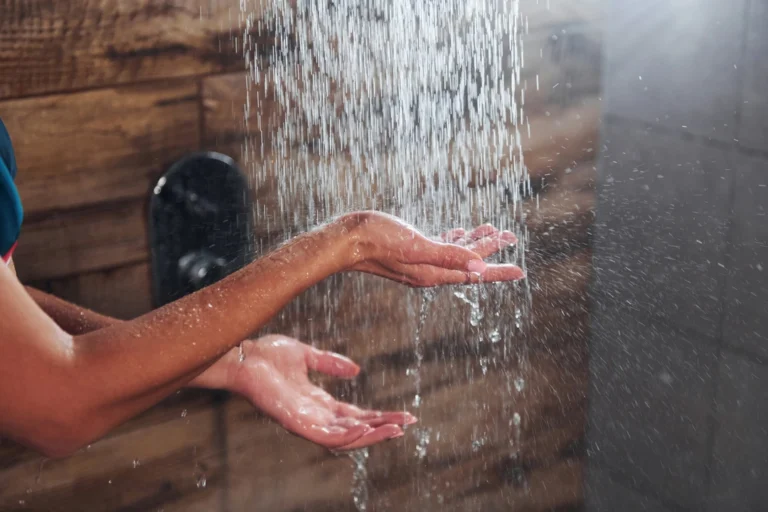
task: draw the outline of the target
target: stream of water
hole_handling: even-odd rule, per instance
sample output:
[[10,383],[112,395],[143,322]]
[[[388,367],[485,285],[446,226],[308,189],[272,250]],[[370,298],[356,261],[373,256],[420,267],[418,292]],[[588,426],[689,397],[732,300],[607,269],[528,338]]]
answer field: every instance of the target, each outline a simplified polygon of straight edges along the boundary
[[[242,39],[248,70],[249,101],[244,106],[251,133],[268,132],[270,136],[252,137],[243,149],[248,173],[257,186],[274,186],[276,196],[267,204],[256,204],[255,216],[286,229],[286,237],[348,211],[374,209],[394,213],[433,237],[452,227],[469,227],[488,222],[516,233],[521,243],[496,258],[525,267],[526,232],[522,201],[531,191],[520,143],[530,130],[524,110],[526,84],[520,77],[525,58],[521,40],[527,28],[517,0],[391,0],[267,1],[266,16],[254,16],[254,7],[243,0],[241,15],[247,19],[247,33],[272,30],[278,42],[265,57],[256,40]],[[508,380],[503,399],[509,425],[478,425],[472,449],[483,447],[490,427],[508,429],[511,454],[519,449],[521,412],[514,409],[515,395],[525,387],[525,349],[514,341],[529,319],[530,294],[526,283],[418,292],[403,289],[403,303],[413,326],[413,358],[405,373],[413,381],[413,395],[406,403],[423,421],[411,430],[414,464],[423,464],[429,453],[431,439],[451,434],[435,430],[425,416],[421,374],[427,351],[425,335],[459,316],[467,349],[481,369],[444,366],[446,376],[463,371],[470,380],[501,368]],[[352,492],[357,509],[366,510],[370,488],[366,473],[369,457],[368,450],[352,455],[355,472]],[[326,287],[311,291],[304,302],[328,312],[327,329],[339,314],[352,315],[351,311],[338,312],[335,296]],[[358,276],[342,277],[362,282],[351,284],[360,308],[367,308],[378,290]],[[414,484],[418,493],[428,495],[432,487],[420,476]],[[268,117],[267,104],[278,104],[281,116]],[[482,408],[484,404],[462,404],[469,408]]]

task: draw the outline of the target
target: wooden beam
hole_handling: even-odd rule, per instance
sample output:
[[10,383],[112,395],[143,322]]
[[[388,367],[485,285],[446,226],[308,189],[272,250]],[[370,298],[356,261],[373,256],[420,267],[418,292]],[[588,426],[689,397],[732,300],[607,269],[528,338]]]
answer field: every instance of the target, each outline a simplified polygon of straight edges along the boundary
[[240,1],[170,0],[159,3],[151,0],[78,0],[63,2],[44,0],[6,0],[3,4],[0,28],[0,98],[12,98],[146,81],[246,69],[242,49],[246,15],[253,16],[251,40],[257,44],[252,52],[265,53],[276,43],[270,29],[259,26],[267,4],[258,0],[247,0],[244,14],[240,12]]
[[130,319],[140,316],[152,309],[152,299],[150,269],[149,263],[141,262],[125,266],[81,274],[75,276],[52,280],[47,283],[48,291],[61,298],[106,315],[122,319]]
[[16,266],[20,279],[25,283],[65,277],[129,264],[147,262],[149,257],[146,229],[147,211],[145,201],[139,200],[105,205],[82,210],[55,213],[24,224],[15,258]]
[[[27,451],[9,465],[0,467],[0,510],[143,510],[163,508],[167,510],[191,510],[180,505],[190,495],[202,507],[196,510],[218,510],[225,472],[221,453],[216,410],[210,407],[210,402],[201,402],[195,408],[177,403],[177,408],[156,407],[148,413],[151,419],[134,420],[106,438],[70,457],[56,460],[46,460]],[[204,486],[200,484],[203,475],[207,479]],[[173,418],[160,416],[171,412]],[[9,460],[3,453],[0,460]]]
[[164,83],[0,102],[0,112],[13,140],[19,170],[17,182],[27,218],[49,210],[78,208],[87,205],[148,196],[152,179],[157,177],[177,158],[200,147],[198,87],[191,79]]

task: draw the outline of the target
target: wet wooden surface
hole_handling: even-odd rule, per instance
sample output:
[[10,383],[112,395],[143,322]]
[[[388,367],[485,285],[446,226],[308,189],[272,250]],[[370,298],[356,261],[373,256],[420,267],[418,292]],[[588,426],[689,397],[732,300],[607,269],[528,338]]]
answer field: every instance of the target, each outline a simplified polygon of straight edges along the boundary
[[[227,44],[241,26],[237,2],[94,2],[0,1],[0,115],[7,123],[19,155],[19,185],[28,213],[16,263],[23,280],[97,310],[129,319],[151,308],[146,223],[146,199],[153,180],[184,152],[202,149],[223,151],[246,167],[269,164],[269,156],[260,154],[283,115],[272,97],[251,91],[251,116],[246,127],[242,106],[247,95],[239,50]],[[525,369],[513,357],[507,366],[482,369],[481,358],[491,355],[470,342],[474,335],[456,311],[456,300],[442,294],[432,306],[434,320],[424,326],[425,359],[420,372],[423,401],[418,428],[431,428],[431,440],[423,460],[416,457],[416,433],[371,449],[368,465],[368,510],[577,510],[581,506],[588,322],[587,288],[591,277],[590,241],[599,114],[599,40],[593,27],[598,1],[561,2],[546,10],[544,1],[524,0],[521,7],[529,16],[525,77],[531,85],[538,73],[542,88],[526,97],[532,137],[525,140],[525,158],[540,200],[527,203],[531,239],[529,259],[536,323],[515,345],[526,348]],[[336,456],[283,432],[239,398],[189,390],[172,397],[74,457],[50,462],[8,441],[0,441],[0,510],[197,510],[229,512],[243,510],[355,510],[351,492],[354,466],[348,456]],[[403,310],[407,301],[418,305],[419,295],[375,278],[366,279],[371,314],[357,308],[329,323],[324,310],[300,297],[269,327],[348,354],[363,364],[363,374],[355,386],[328,382],[328,388],[357,403],[398,409],[410,405],[416,389],[404,372],[413,362],[414,319]],[[276,177],[268,175],[253,188],[263,218],[275,220]],[[320,286],[339,294],[339,305],[361,298],[346,280],[333,280]],[[267,245],[295,226],[258,226]],[[519,372],[526,385],[518,394],[500,393]],[[511,411],[521,414],[519,438],[508,428]],[[261,109],[261,128],[255,122],[256,109]],[[264,45],[274,44],[264,30]]]

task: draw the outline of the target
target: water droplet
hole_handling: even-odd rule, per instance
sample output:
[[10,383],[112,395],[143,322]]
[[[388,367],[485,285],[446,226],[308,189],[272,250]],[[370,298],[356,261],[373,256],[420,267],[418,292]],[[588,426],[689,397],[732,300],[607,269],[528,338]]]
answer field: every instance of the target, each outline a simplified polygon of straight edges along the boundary
[[132,465],[134,469],[140,466],[140,462],[139,459],[134,459],[132,463]]
[[418,428],[414,430],[417,442],[415,451],[418,458],[422,459],[426,457],[428,445],[430,444],[431,433],[431,429],[427,428]]
[[184,418],[186,417],[188,412],[187,409],[183,409],[181,413],[181,417]]
[[197,477],[196,484],[197,488],[205,488],[207,485],[207,480],[205,475],[204,474]]

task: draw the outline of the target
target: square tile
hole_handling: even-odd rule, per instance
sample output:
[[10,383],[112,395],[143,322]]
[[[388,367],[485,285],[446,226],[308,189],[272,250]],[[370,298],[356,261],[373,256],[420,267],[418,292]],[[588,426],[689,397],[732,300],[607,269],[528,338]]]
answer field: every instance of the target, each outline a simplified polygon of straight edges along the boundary
[[593,309],[592,334],[590,342],[590,387],[587,437],[588,455],[591,464],[609,469],[626,481],[636,483],[635,487],[668,502],[684,507],[699,507],[706,488],[706,466],[709,460],[710,419],[714,391],[713,372],[717,365],[717,346],[674,331],[661,324],[637,318],[627,312],[597,304]]
[[606,62],[604,77],[605,102],[606,112],[625,118],[639,120],[730,142],[737,133],[736,120],[740,108],[739,67],[745,30],[744,23],[745,0],[644,0],[610,0],[605,24]]
[[664,512],[668,510],[662,503],[651,497],[646,496],[615,480],[608,472],[589,466],[586,470],[585,485],[585,501],[584,512]]
[[725,288],[725,318],[722,337],[727,345],[739,348],[768,359],[768,273],[768,159],[743,157],[735,178],[731,236],[730,259]]
[[743,80],[743,99],[741,107],[741,121],[738,133],[738,139],[742,145],[764,151],[768,150],[768,66],[765,58],[768,53],[768,32],[766,28],[768,24],[768,3],[764,0],[755,0],[750,3],[744,62],[742,66]]
[[768,510],[768,487],[765,480],[768,473],[768,391],[768,366],[757,363],[726,351],[722,359],[717,404],[717,425],[712,466],[711,488],[708,509],[712,511],[749,511]]
[[606,122],[603,128],[600,159],[594,249],[595,280],[594,290],[600,300],[619,306],[633,308],[664,318],[675,324],[713,338],[719,334],[724,257],[732,177],[730,150],[706,146],[669,132],[664,133],[619,122]]

